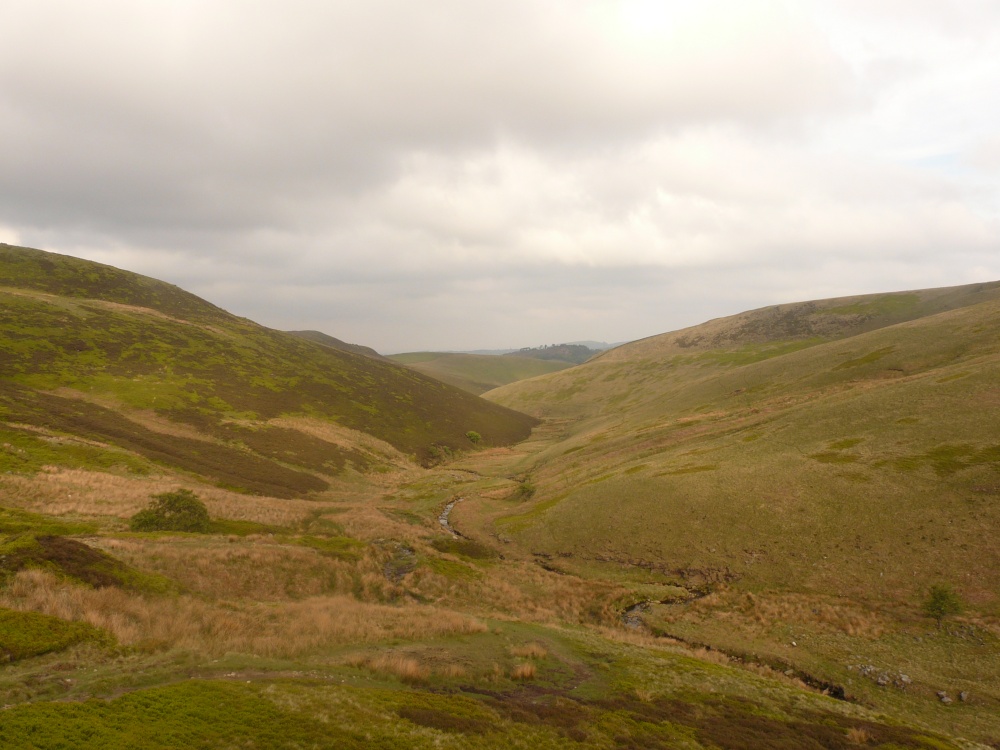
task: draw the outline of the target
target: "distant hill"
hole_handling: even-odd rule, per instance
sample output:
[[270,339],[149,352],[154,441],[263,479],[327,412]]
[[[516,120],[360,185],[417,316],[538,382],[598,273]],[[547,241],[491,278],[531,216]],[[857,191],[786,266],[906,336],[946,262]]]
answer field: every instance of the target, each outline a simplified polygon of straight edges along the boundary
[[309,330],[303,331],[288,331],[292,335],[337,349],[363,355],[376,359],[387,359],[373,349],[366,346],[355,344],[351,344],[319,331]]
[[533,502],[496,521],[497,532],[569,564],[657,565],[691,577],[893,600],[911,600],[921,588],[940,580],[952,580],[969,602],[993,602],[1000,587],[1000,552],[986,529],[1000,526],[1000,437],[996,422],[1000,358],[1000,282],[873,295],[772,306],[620,346],[570,370],[504,386],[489,393],[493,401],[563,423],[565,439],[542,455],[532,470]]
[[[504,445],[527,437],[535,420],[393,363],[319,344],[239,318],[175,286],[100,264],[32,249],[0,245],[0,431],[4,442],[20,448],[0,456],[0,469],[27,470],[47,464],[138,467],[146,461],[193,473],[217,484],[260,494],[290,497],[326,488],[327,479],[352,465],[357,471],[390,460],[393,449],[422,461],[431,460],[442,449],[468,447],[467,431],[477,431],[485,444]],[[381,449],[364,435],[384,442]]]
[[391,355],[389,359],[406,365],[425,374],[477,395],[502,385],[571,367],[570,362],[515,356],[505,356],[428,352],[415,352]]
[[505,356],[513,356],[546,360],[562,361],[573,364],[581,364],[599,352],[581,344],[559,344],[532,348],[524,348]]

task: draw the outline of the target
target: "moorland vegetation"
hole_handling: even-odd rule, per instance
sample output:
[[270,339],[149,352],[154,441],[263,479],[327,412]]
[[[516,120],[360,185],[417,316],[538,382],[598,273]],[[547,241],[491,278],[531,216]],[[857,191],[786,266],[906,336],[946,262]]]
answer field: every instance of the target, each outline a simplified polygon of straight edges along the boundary
[[[15,748],[328,748],[1000,748],[1000,567],[995,546],[1000,478],[996,415],[1000,284],[781,305],[617,348],[576,367],[509,383],[481,398],[374,357],[262,328],[158,281],[41,251],[0,246],[0,681],[0,746]],[[199,522],[181,529],[168,520],[182,510]]]

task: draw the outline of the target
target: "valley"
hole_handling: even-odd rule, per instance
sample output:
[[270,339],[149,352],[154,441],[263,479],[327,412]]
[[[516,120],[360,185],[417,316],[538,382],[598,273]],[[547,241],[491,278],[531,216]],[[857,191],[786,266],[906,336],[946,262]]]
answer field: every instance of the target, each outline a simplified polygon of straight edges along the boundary
[[[1000,748],[1000,436],[995,423],[1000,401],[1000,283],[774,306],[620,346],[575,367],[523,371],[481,397],[361,351],[259,327],[159,281],[40,251],[0,246],[0,659],[0,747],[675,748]],[[134,530],[129,522],[152,498],[184,488],[196,494],[211,520],[202,531]],[[936,584],[953,593],[962,610],[931,617],[926,596]]]

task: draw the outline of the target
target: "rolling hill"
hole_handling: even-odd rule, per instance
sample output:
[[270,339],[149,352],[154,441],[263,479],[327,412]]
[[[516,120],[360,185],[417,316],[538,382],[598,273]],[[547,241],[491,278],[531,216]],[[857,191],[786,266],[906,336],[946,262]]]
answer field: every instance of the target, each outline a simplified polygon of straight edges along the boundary
[[[1000,285],[784,305],[637,342],[575,367],[511,383],[488,394],[525,416],[323,335],[269,331],[162,282],[63,256],[0,245],[0,706],[0,747],[20,748],[556,748],[733,750],[791,748],[967,750],[1000,747],[1000,614],[997,610],[998,439],[995,427]],[[197,530],[132,523],[170,496],[204,503]],[[931,581],[952,585],[967,611],[930,617],[919,601]]]
[[1000,588],[1000,554],[987,533],[1000,522],[995,497],[1000,496],[1000,436],[996,431],[997,384],[1000,380],[1000,283],[777,306],[621,346],[576,369],[496,389],[490,399],[544,417],[566,420],[565,439],[540,456],[531,473],[537,490],[530,505],[497,520],[497,527],[534,549],[591,564],[602,561],[664,567],[688,577],[903,600],[935,580],[951,579],[969,599],[995,609]]
[[[328,475],[337,475],[349,464],[359,471],[386,460],[383,450],[362,449],[362,435],[377,439],[403,455],[426,461],[443,451],[470,446],[465,433],[476,430],[488,444],[506,444],[526,437],[534,420],[397,365],[265,328],[232,315],[176,287],[110,267],[36,250],[0,245],[0,397],[6,441],[24,448],[25,463],[44,446],[45,461],[132,463],[149,461],[202,475],[222,485],[270,495],[295,496],[326,488]],[[87,446],[53,444],[61,434],[88,440]],[[341,430],[339,437],[321,436],[334,428]],[[15,455],[5,460],[16,467]]]
[[585,362],[596,354],[598,351],[582,344],[560,344],[548,346],[523,348],[517,351],[502,356],[514,356],[522,358],[533,358],[548,361],[557,361],[578,364]]
[[546,360],[528,357],[484,355],[458,353],[415,352],[392,355],[388,358],[425,374],[477,395],[502,385],[571,367],[571,363],[559,360]]

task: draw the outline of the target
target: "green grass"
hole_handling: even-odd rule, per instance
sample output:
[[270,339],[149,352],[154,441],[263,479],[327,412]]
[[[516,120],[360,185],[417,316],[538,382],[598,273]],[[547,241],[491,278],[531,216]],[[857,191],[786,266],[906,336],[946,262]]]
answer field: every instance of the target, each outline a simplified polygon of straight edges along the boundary
[[[503,424],[504,413],[399,366],[256,327],[165,284],[54,256],[13,249],[2,251],[0,413],[8,438],[10,503],[41,509],[90,475],[61,468],[115,472],[111,513],[130,514],[147,487],[210,481],[245,493],[205,492],[206,502],[248,521],[216,520],[207,535],[116,533],[124,518],[107,517],[97,525],[0,509],[0,563],[6,580],[33,566],[57,576],[21,575],[0,590],[4,605],[50,613],[0,611],[0,642],[15,659],[0,672],[0,745],[7,747],[687,748],[804,747],[953,748],[939,732],[991,743],[1000,735],[996,616],[1000,613],[1000,558],[991,532],[1000,524],[1000,447],[993,418],[1000,364],[998,284],[776,306],[621,347],[580,367],[510,384],[490,396],[546,419],[529,440],[505,450],[487,450],[526,434],[530,419]],[[967,610],[938,629],[919,609],[931,583],[949,584]],[[849,667],[863,661],[909,673],[912,688],[886,688]],[[422,470],[382,445],[346,433],[357,424],[418,459],[438,448],[441,466]],[[837,701],[794,683],[797,675],[847,688],[858,702]],[[437,522],[444,505],[464,499],[452,519],[464,538],[446,537]],[[648,630],[625,628],[621,611],[642,601]],[[649,633],[665,633],[714,649],[703,653]],[[87,619],[112,629],[125,645],[113,646]],[[945,707],[935,691],[972,696]],[[484,450],[469,450],[469,431],[482,433]],[[190,589],[147,574],[145,570],[168,572]],[[100,542],[68,537],[102,533]]]
[[[367,451],[342,447],[295,429],[262,425],[262,421],[286,415],[308,415],[372,435],[421,460],[429,459],[433,447],[466,448],[470,429],[481,434],[485,445],[503,445],[528,436],[533,420],[398,365],[326,346],[259,326],[229,314],[175,287],[119,270],[41,251],[5,246],[0,249],[0,335],[2,339],[0,415],[5,421],[42,428],[50,436],[29,434],[7,426],[2,442],[10,447],[0,451],[0,470],[32,473],[43,465],[144,471],[151,462],[199,474],[220,485],[252,493],[291,497],[322,491],[328,484],[314,474],[338,475],[349,466],[362,472],[377,462]],[[195,428],[208,439],[199,441],[150,430],[129,418],[128,409],[156,412],[160,417]],[[52,393],[55,389],[71,389],[87,397],[86,401]],[[96,447],[58,436],[83,437],[108,447]]]
[[46,437],[26,430],[3,425],[0,429],[0,473],[34,474],[46,466],[52,465],[101,471],[121,471],[139,475],[149,473],[150,466],[148,462],[124,450],[113,450],[88,444],[71,435],[61,435]]
[[920,295],[916,294],[884,294],[875,299],[861,301],[851,304],[827,308],[820,311],[820,315],[865,315],[872,316],[877,315],[881,316],[907,312],[918,306],[921,300]]
[[[340,673],[335,680],[261,679],[194,680],[129,693],[110,700],[91,699],[78,702],[39,702],[7,708],[0,726],[0,743],[11,748],[183,747],[320,748],[602,748],[606,747],[687,748],[800,747],[805,738],[837,750],[852,748],[847,732],[865,729],[870,747],[957,748],[942,736],[881,721],[869,712],[726,667],[709,664],[670,651],[641,649],[582,637],[511,626],[501,637],[491,634],[464,642],[438,642],[428,649],[406,647],[402,653],[422,661],[445,648],[453,661],[466,662],[472,672],[459,683],[409,687],[387,676]],[[515,662],[504,645],[515,646],[518,631],[542,635],[548,656],[539,662],[537,675],[527,686],[507,677],[487,677],[481,671],[490,661],[512,667]]]
[[24,612],[0,608],[0,662],[11,662],[64,650],[79,643],[88,642],[110,644],[111,640],[107,633],[85,623],[72,622],[34,612]]
[[[746,586],[766,585],[904,600],[946,570],[963,580],[964,596],[989,608],[1000,588],[1000,557],[981,529],[1000,522],[997,507],[983,494],[998,483],[1000,456],[990,404],[1000,372],[1000,347],[993,332],[1000,319],[1000,303],[988,302],[739,365],[720,359],[712,370],[691,359],[656,361],[639,357],[630,369],[623,359],[631,344],[572,371],[505,387],[490,395],[509,405],[568,420],[563,444],[573,439],[572,454],[556,446],[539,454],[530,470],[537,490],[530,504],[496,520],[497,525],[529,548],[585,561],[598,548],[604,556],[632,565],[653,561],[667,569],[728,576]],[[633,394],[611,421],[602,415],[606,405],[622,391]],[[532,407],[535,392],[552,394],[542,407]],[[617,468],[629,464],[648,467],[634,473]],[[975,576],[962,574],[976,560]]]
[[355,561],[359,559],[366,544],[356,539],[341,536],[325,537],[309,536],[302,536],[291,539],[292,542],[317,550],[322,554],[337,559]]
[[425,374],[474,394],[478,395],[497,387],[521,380],[569,368],[572,363],[554,360],[544,360],[528,357],[426,352],[414,352],[392,355],[389,358]]
[[30,531],[38,534],[51,536],[64,535],[79,535],[92,534],[97,531],[97,525],[92,523],[68,521],[18,509],[4,508],[0,507],[0,534],[13,535]]

